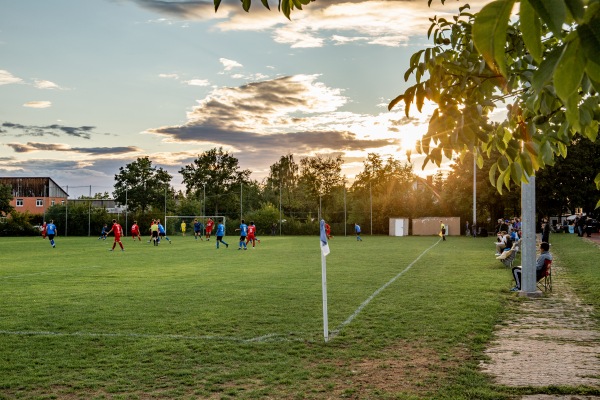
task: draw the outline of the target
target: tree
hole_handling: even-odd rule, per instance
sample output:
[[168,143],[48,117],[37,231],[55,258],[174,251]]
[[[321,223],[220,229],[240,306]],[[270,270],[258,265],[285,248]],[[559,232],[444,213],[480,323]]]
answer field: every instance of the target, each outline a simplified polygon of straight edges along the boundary
[[[425,163],[433,162],[440,166],[442,158],[477,150],[479,169],[483,166],[483,154],[490,156],[495,149],[500,153],[489,170],[489,179],[500,191],[512,181],[518,184],[546,166],[553,165],[557,156],[565,157],[574,138],[581,137],[596,141],[600,118],[599,96],[600,80],[600,1],[554,0],[551,8],[543,1],[521,0],[519,19],[511,23],[510,13],[517,0],[497,0],[487,4],[476,16],[468,12],[469,5],[462,6],[453,21],[434,17],[427,35],[434,40],[434,47],[421,50],[411,57],[405,80],[414,75],[416,83],[389,103],[389,110],[403,100],[407,116],[413,102],[420,111],[426,98],[438,104],[418,150],[426,155]],[[489,114],[505,101],[509,102],[507,119],[495,127],[488,122]],[[600,173],[594,181],[600,188]]]
[[335,157],[330,156],[328,157],[318,155],[313,157],[305,157],[300,160],[301,170],[299,184],[305,189],[304,192],[313,203],[318,201],[320,197],[329,195],[335,186],[343,185],[343,179],[341,175],[341,167],[343,163],[343,158],[339,155]]
[[272,197],[272,203],[279,203],[279,192],[281,188],[282,202],[282,206],[288,210],[290,210],[295,207],[295,197],[294,195],[298,185],[299,177],[299,166],[295,162],[292,153],[281,157],[279,161],[270,166],[270,172],[266,182],[265,188],[270,190]]
[[0,214],[6,215],[10,213],[14,208],[9,204],[13,198],[12,193],[12,188],[8,185],[4,185],[0,184]]
[[115,177],[115,190],[112,195],[119,203],[128,205],[129,211],[145,213],[151,207],[161,209],[164,205],[166,192],[168,192],[168,197],[172,197],[172,189],[169,184],[173,177],[163,169],[152,166],[152,161],[147,157],[143,157],[125,166],[119,168],[119,172]]
[[214,215],[218,215],[222,207],[233,213],[234,208],[231,204],[240,204],[240,194],[241,190],[240,185],[250,183],[249,177],[252,171],[248,170],[239,170],[239,160],[224,150],[220,147],[211,149],[201,154],[189,165],[184,166],[179,172],[182,174],[184,183],[186,187],[186,195],[204,201],[205,196],[207,205],[207,214],[209,209],[213,210]]
[[[309,4],[312,0],[278,0],[278,10],[284,14],[289,20],[292,9],[296,8],[301,10],[303,5]],[[242,5],[243,9],[247,12],[249,11],[251,4],[251,0],[242,0]],[[214,0],[215,12],[216,12],[220,6],[221,0]],[[261,0],[261,2],[266,9],[270,9],[269,5],[268,0]]]

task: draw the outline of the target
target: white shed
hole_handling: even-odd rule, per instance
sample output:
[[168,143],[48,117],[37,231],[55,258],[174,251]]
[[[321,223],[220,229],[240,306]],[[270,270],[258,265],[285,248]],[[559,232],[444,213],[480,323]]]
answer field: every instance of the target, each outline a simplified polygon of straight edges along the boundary
[[389,218],[389,236],[409,236],[409,218]]

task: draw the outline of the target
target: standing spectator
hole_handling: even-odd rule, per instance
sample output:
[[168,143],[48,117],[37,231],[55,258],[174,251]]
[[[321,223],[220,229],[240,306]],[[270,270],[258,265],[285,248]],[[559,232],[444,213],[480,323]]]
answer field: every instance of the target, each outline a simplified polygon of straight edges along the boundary
[[203,226],[202,222],[198,221],[198,219],[194,219],[194,232],[195,240],[198,240],[199,237],[201,241],[202,239],[202,231],[204,227]]
[[206,223],[206,240],[209,241],[211,236],[212,230],[214,225],[214,221],[212,219],[210,217]]
[[360,225],[357,223],[355,223],[355,232],[357,241],[362,241],[361,236],[360,238],[361,229]]
[[277,231],[277,223],[275,222],[273,222],[271,226],[271,236],[275,236]]
[[542,219],[542,229],[541,242],[544,242],[549,243],[550,228],[550,224],[547,217]]
[[236,231],[240,231],[240,239],[238,251],[242,249],[242,246],[247,251],[246,238],[248,230],[248,226],[244,223],[246,222],[242,218],[240,226]]
[[224,242],[223,238],[225,234],[225,229],[224,225],[221,221],[217,226],[216,231],[216,248],[219,249],[219,243],[223,243],[228,249],[228,243]]
[[53,248],[55,248],[55,243],[54,238],[57,234],[57,229],[52,219],[49,224],[46,225],[46,233]]
[[470,236],[469,221],[467,220],[465,224],[465,234],[466,236]]
[[115,220],[117,219],[113,219],[112,222],[113,224],[111,229],[107,234],[113,233],[114,235],[114,241],[112,247],[109,251],[114,251],[114,249],[117,243],[118,243],[122,251],[124,251],[124,249],[123,245],[121,241],[121,237],[123,232],[121,225]]
[[186,226],[187,228],[185,221],[182,221],[180,226],[181,228],[182,236],[185,236],[186,230]]
[[141,241],[141,237],[139,225],[138,226],[137,221],[134,220],[133,224],[131,227],[131,231],[132,239],[135,241],[136,236],[140,242]]

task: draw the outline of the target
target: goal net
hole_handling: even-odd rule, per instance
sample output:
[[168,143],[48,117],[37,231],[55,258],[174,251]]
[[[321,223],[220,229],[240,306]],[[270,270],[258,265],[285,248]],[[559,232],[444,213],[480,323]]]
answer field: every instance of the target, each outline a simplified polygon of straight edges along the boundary
[[165,229],[168,235],[183,235],[185,228],[185,236],[194,236],[194,223],[196,219],[203,224],[202,236],[206,231],[206,224],[210,217],[214,222],[213,229],[213,235],[215,234],[217,225],[222,222],[226,228],[226,218],[223,216],[205,216],[201,215],[197,216],[165,216]]

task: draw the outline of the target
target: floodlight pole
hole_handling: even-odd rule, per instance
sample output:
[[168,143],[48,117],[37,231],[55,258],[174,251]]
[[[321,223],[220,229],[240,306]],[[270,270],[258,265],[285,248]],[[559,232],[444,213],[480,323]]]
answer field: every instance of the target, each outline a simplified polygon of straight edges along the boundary
[[282,196],[281,177],[281,171],[280,169],[279,179],[280,183],[279,181],[279,236],[281,236],[282,220]]
[[527,296],[531,296],[536,294],[536,268],[535,264],[536,256],[536,233],[535,228],[536,224],[535,217],[535,176],[528,176],[528,183],[522,183],[521,188],[522,229],[522,271],[521,294]]
[[67,231],[68,223],[68,185],[66,186],[67,190],[67,197],[65,203],[65,238],[67,235],[68,229]]
[[[126,187],[125,190],[125,231],[127,231],[128,221],[128,187]],[[166,221],[165,222],[166,224]]]
[[372,199],[372,187],[371,180],[369,180],[369,184],[370,200],[370,235],[374,234],[373,233],[373,228],[372,224],[373,220]]
[[203,203],[202,212],[203,216],[206,215],[205,210],[206,190],[205,192],[206,184],[207,183],[203,183]]
[[[472,225],[471,229],[473,230],[476,229],[476,218],[477,220],[476,213],[476,182],[477,174],[476,176],[477,166],[477,162],[476,164],[477,156],[477,150],[478,149],[474,148],[473,157],[474,158],[473,163],[473,206]],[[475,237],[477,232],[473,232],[473,237]]]
[[91,235],[91,209],[92,197],[91,193],[92,191],[92,187],[90,184],[89,191],[89,195],[88,214],[88,237],[92,236]]
[[243,218],[243,183],[240,183],[240,223]]
[[346,180],[344,177],[344,235],[346,238],[347,234],[347,212],[346,193]]

